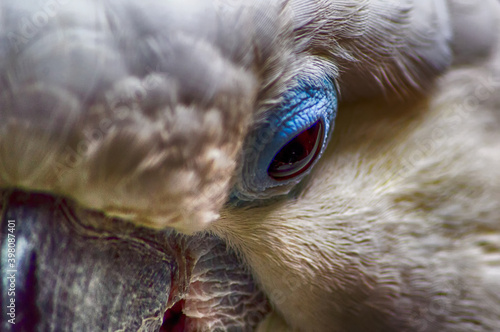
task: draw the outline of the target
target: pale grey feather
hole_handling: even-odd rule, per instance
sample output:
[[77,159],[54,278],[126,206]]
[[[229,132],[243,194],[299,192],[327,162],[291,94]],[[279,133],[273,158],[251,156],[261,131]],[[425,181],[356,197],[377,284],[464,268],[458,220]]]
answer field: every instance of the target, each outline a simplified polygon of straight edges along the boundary
[[[156,228],[172,227],[186,233],[208,229],[237,250],[267,295],[275,311],[260,328],[314,331],[493,331],[500,329],[500,248],[498,244],[500,206],[499,135],[500,44],[498,38],[500,12],[498,1],[325,0],[305,1],[95,1],[2,2],[0,6],[0,187],[16,187],[70,197],[83,207]],[[332,143],[296,198],[251,210],[222,207],[241,169],[241,148],[248,130],[263,122],[295,79],[301,76],[332,76],[339,88],[342,101]]]

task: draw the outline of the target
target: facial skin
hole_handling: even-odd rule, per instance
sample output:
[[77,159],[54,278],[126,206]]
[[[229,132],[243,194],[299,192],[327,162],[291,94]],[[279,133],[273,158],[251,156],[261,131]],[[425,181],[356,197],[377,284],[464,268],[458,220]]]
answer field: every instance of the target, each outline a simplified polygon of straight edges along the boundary
[[[121,264],[118,280],[140,279],[137,295],[153,283],[160,289],[149,303],[132,310],[126,323],[123,310],[109,311],[116,319],[100,329],[158,330],[164,312],[181,299],[186,299],[184,310],[193,323],[186,330],[209,330],[207,321],[229,328],[230,322],[219,319],[196,320],[196,286],[213,301],[231,291],[257,300],[240,314],[230,311],[241,329],[258,327],[259,331],[493,331],[500,325],[500,260],[500,168],[500,96],[500,3],[493,1],[384,1],[288,1],[262,2],[189,1],[157,2],[82,1],[43,9],[33,3],[1,4],[2,24],[1,65],[0,185],[4,190],[3,211],[25,220],[21,235],[41,245],[71,235],[75,239],[66,251],[83,252],[91,235],[97,239],[88,252],[102,252],[79,261],[57,260],[66,269],[36,276],[47,288],[60,284],[67,288],[68,303],[93,301],[108,309],[102,295],[81,294],[77,286],[91,280],[91,272],[68,277],[70,271],[90,271],[89,267],[103,266],[95,280],[104,280],[116,266],[115,254],[131,249],[130,264]],[[335,82],[340,98],[333,135],[320,160],[298,186],[280,196],[236,205],[230,198],[233,188],[241,188],[248,174],[244,167],[249,138],[254,129],[268,120],[283,95],[302,77],[330,77]],[[217,257],[207,270],[237,271],[238,276],[210,277],[224,287],[215,296],[191,276],[204,269],[197,263],[210,255]],[[85,305],[80,311],[64,308],[64,321],[48,324],[42,310],[40,321],[51,328],[83,326],[97,316]],[[32,17],[38,11],[54,14],[30,36],[23,35],[22,17]],[[9,197],[11,188],[47,193],[56,198],[43,203]],[[32,213],[41,209],[56,211],[44,229]],[[36,248],[31,248],[40,258],[38,269],[47,272],[55,261]],[[59,302],[58,294],[45,292],[35,304]],[[207,306],[211,314],[227,310],[219,302]],[[129,266],[142,265],[153,272],[147,277]],[[72,225],[69,232],[55,232],[57,223]],[[169,271],[172,281],[165,282],[159,271]],[[231,281],[245,280],[235,292]],[[270,302],[266,308],[260,289]],[[261,321],[270,306],[273,312]]]

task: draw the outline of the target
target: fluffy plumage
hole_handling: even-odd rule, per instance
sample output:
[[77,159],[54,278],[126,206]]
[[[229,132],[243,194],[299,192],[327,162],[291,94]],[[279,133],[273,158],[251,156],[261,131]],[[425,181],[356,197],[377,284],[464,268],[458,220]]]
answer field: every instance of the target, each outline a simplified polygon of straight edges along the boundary
[[[172,227],[184,233],[208,229],[236,248],[262,286],[275,310],[260,329],[317,331],[491,331],[500,328],[500,130],[500,82],[499,3],[495,1],[332,1],[208,2],[94,1],[60,2],[41,8],[27,1],[1,4],[0,89],[0,186],[47,191],[72,198],[85,207],[157,228]],[[333,141],[297,195],[268,205],[248,208],[223,207],[230,189],[241,174],[241,149],[247,130],[264,121],[296,76],[326,74],[336,79],[342,99]],[[42,13],[49,17],[44,24],[31,21]]]

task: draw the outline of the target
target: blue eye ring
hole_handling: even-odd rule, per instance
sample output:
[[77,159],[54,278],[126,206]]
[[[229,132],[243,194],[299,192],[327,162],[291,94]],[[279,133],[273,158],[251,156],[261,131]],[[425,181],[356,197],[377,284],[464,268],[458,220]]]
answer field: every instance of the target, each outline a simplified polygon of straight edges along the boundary
[[[231,194],[231,202],[236,203],[267,199],[273,197],[287,194],[309,173],[321,156],[325,149],[334,126],[337,109],[337,91],[334,81],[328,77],[326,78],[308,77],[296,79],[296,84],[282,95],[280,103],[265,113],[265,120],[253,130],[248,135],[244,145],[240,173]],[[299,136],[314,128],[317,128],[316,139],[313,145],[302,158],[290,157],[290,163],[285,157],[277,170],[273,165],[280,153]]]

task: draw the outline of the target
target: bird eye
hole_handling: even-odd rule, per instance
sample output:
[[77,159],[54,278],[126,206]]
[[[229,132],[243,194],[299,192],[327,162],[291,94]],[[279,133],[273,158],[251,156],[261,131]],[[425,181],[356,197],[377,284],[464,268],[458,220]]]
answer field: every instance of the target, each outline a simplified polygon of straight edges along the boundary
[[241,202],[246,202],[266,199],[276,196],[288,194],[311,170],[319,159],[325,148],[334,125],[337,109],[337,92],[333,80],[329,78],[306,78],[297,80],[296,84],[279,97],[280,103],[266,111],[262,113],[257,126],[249,133],[244,144],[241,168],[231,195],[231,201],[237,205]]
[[286,144],[276,155],[269,166],[268,173],[270,177],[278,181],[290,179],[301,174],[311,166],[321,149],[321,144],[324,134],[322,121],[319,120],[310,127],[299,134]]

